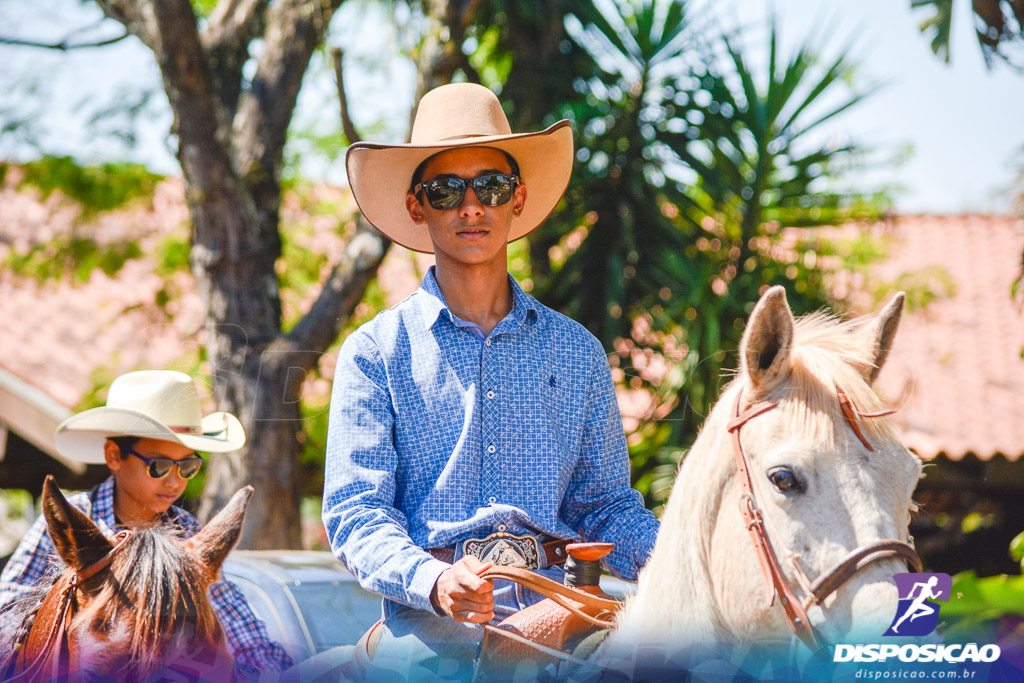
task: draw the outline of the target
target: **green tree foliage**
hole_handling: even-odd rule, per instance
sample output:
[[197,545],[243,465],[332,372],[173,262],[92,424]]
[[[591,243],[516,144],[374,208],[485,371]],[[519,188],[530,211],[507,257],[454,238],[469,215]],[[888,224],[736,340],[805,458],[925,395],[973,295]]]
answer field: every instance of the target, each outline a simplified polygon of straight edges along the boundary
[[467,38],[464,49],[470,53],[465,65],[466,77],[500,92],[513,130],[531,130],[554,122],[559,107],[574,96],[573,75],[592,70],[592,58],[566,34],[563,23],[564,16],[582,3],[570,0],[496,0],[490,3],[483,3],[475,14],[473,25],[467,29]]
[[[148,201],[163,176],[151,172],[139,164],[120,162],[84,165],[67,156],[44,156],[37,160],[17,165],[20,178],[18,189],[35,188],[44,200],[57,192],[63,202],[69,202],[78,208],[78,216],[73,220],[71,233],[58,235],[49,240],[32,244],[24,251],[10,250],[4,260],[4,267],[21,276],[33,278],[41,282],[70,276],[73,282],[81,283],[88,280],[93,270],[99,269],[109,276],[114,276],[127,261],[143,256],[137,242],[129,240],[101,243],[88,234],[87,225],[101,213],[117,209],[133,201]],[[6,176],[10,164],[0,166],[0,176]]]
[[[538,277],[538,294],[545,302],[585,324],[610,349],[628,387],[648,390],[655,400],[648,420],[631,439],[634,477],[651,505],[662,501],[683,450],[690,445],[717,395],[726,358],[737,346],[745,318],[763,290],[774,283],[787,286],[795,310],[807,312],[828,303],[822,276],[829,268],[812,243],[794,242],[781,249],[782,227],[825,225],[879,215],[883,197],[842,190],[840,182],[868,151],[854,145],[822,143],[809,134],[821,124],[856,105],[868,93],[847,88],[852,66],[844,52],[825,60],[812,42],[783,58],[773,26],[764,67],[752,68],[737,35],[715,31],[711,23],[691,18],[687,3],[655,0],[620,0],[577,9],[566,21],[572,38],[589,53],[596,68],[574,81],[576,96],[563,109],[575,121],[579,163],[564,206],[543,228],[540,239],[555,243],[549,251],[551,277]],[[662,357],[671,365],[666,376],[654,377],[649,367]]]
[[69,156],[44,156],[40,159],[18,165],[24,175],[19,187],[35,187],[41,192],[44,199],[56,191],[80,205],[83,219],[93,218],[99,212],[116,209],[135,199],[148,199],[163,177],[148,170],[143,165],[125,162],[110,162],[84,166]]
[[21,276],[32,278],[41,283],[50,280],[58,280],[69,275],[74,283],[86,283],[94,270],[101,270],[109,277],[114,276],[128,260],[142,257],[142,252],[136,241],[122,240],[101,245],[92,239],[77,237],[73,235],[60,235],[50,240],[32,245],[24,254],[13,250],[9,251],[3,263],[4,267]]

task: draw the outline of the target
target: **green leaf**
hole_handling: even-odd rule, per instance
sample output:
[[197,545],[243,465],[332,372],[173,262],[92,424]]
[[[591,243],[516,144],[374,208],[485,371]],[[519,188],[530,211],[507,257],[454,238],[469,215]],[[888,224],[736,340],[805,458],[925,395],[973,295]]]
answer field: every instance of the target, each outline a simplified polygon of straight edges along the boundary
[[1013,559],[1018,562],[1024,562],[1024,531],[1015,537],[1010,543],[1009,552]]
[[947,63],[950,61],[950,40],[952,21],[953,0],[912,0],[911,5],[913,9],[932,7],[934,11],[930,17],[921,22],[919,28],[922,33],[932,34],[931,47],[933,52]]
[[[864,92],[852,87],[846,50],[821,54],[812,42],[787,55],[773,25],[765,59],[751,59],[739,32],[724,33],[707,24],[695,23],[683,4],[657,0],[604,0],[576,4],[564,27],[579,49],[593,60],[568,75],[575,93],[558,109],[574,119],[578,164],[564,202],[531,239],[531,271],[535,297],[586,325],[603,343],[631,388],[644,388],[658,408],[658,418],[644,418],[629,437],[635,480],[652,509],[662,504],[680,457],[685,453],[722,386],[722,370],[739,344],[743,324],[764,285],[785,284],[794,310],[808,312],[830,303],[824,283],[827,272],[844,267],[841,259],[820,259],[813,244],[797,246],[794,259],[776,262],[779,227],[831,224],[880,213],[887,199],[880,192],[839,189],[862,166],[868,150],[855,145],[837,146],[794,139],[823,120],[841,115],[861,102]],[[673,371],[657,385],[633,366],[634,358],[660,356]],[[872,253],[866,249],[855,258],[869,261]]]

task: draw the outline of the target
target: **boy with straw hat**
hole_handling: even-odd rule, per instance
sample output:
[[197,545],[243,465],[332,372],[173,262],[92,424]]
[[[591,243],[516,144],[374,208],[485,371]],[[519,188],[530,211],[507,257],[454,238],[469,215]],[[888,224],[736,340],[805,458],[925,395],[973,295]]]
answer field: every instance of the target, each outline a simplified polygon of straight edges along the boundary
[[529,591],[480,579],[489,562],[518,564],[561,581],[565,543],[579,540],[615,542],[607,567],[624,578],[635,578],[653,546],[658,524],[631,486],[625,441],[606,355],[598,341],[578,324],[538,303],[507,273],[507,243],[533,231],[555,207],[568,184],[573,159],[572,134],[567,120],[536,133],[512,134],[497,97],[482,85],[454,84],[434,89],[420,100],[409,145],[359,143],[348,149],[347,166],[352,191],[365,217],[390,239],[411,249],[434,254],[436,261],[417,292],[349,335],[339,355],[332,395],[327,451],[323,517],[334,552],[367,588],[384,596],[382,625],[373,675],[426,676],[469,678],[482,624],[500,620],[540,598]]
[[[69,502],[87,514],[109,538],[123,528],[158,523],[172,523],[190,537],[202,528],[192,515],[173,504],[183,493],[188,480],[197,474],[204,460],[196,451],[211,453],[233,452],[245,444],[245,433],[236,417],[224,411],[202,416],[200,396],[191,376],[173,371],[136,371],[117,377],[109,387],[106,405],[73,415],[58,426],[54,441],[59,452],[70,459],[92,464],[106,463],[112,475],[91,491],[71,495]],[[292,664],[282,646],[269,640],[263,622],[255,617],[241,593],[231,582],[221,580],[210,588],[210,601],[220,621],[239,674],[249,678],[267,670],[283,670]],[[0,616],[5,606],[29,592],[58,558],[43,517],[39,516],[0,575]]]

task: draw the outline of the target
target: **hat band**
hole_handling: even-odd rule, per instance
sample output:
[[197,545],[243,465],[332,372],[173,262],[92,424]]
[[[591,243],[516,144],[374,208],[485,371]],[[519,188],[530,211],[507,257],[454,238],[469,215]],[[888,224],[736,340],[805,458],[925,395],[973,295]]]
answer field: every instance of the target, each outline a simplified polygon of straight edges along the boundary
[[227,427],[215,431],[207,432],[202,432],[200,428],[187,426],[169,426],[169,429],[173,432],[194,435],[198,435],[206,437],[223,439],[226,437],[216,437],[216,435],[224,434],[227,430]]
[[197,427],[187,426],[169,426],[169,429],[173,432],[177,433],[194,434],[201,434],[201,429]]
[[505,135],[510,135],[512,134],[490,133],[488,134],[466,134],[448,137],[438,138],[436,142],[446,142],[467,139],[472,139],[484,137],[491,137]]

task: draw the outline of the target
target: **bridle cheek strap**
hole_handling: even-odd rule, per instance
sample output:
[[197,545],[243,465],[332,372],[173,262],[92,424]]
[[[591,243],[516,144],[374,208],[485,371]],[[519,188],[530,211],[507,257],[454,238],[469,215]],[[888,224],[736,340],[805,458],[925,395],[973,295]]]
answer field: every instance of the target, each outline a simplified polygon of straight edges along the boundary
[[765,527],[763,515],[757,505],[753,482],[748,460],[743,450],[740,438],[740,428],[751,419],[777,407],[779,401],[765,401],[754,403],[741,414],[742,396],[742,391],[737,396],[733,418],[726,427],[730,433],[742,492],[740,498],[740,510],[752,541],[765,582],[767,602],[772,606],[778,594],[788,622],[795,635],[813,650],[820,650],[820,644],[811,626],[805,608],[793,593],[785,579],[776,555],[773,551]]

